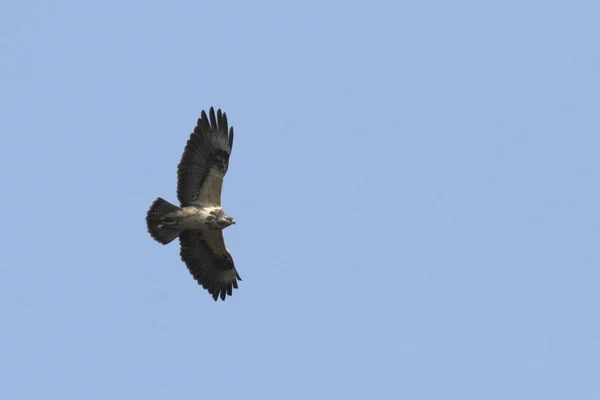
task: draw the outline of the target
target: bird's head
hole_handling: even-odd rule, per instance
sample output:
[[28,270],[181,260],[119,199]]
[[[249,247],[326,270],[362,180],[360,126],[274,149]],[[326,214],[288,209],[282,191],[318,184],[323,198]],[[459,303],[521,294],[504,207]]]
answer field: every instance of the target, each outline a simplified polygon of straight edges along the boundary
[[217,222],[220,228],[223,229],[231,225],[236,223],[235,219],[225,214],[222,214],[219,218]]

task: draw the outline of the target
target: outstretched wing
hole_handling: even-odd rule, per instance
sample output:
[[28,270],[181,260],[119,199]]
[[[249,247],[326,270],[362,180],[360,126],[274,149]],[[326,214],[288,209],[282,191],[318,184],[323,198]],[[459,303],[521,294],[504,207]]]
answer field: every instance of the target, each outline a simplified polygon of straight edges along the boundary
[[203,110],[194,131],[187,142],[181,161],[178,166],[178,178],[177,195],[182,206],[188,206],[192,205],[201,207],[214,206],[221,207],[221,194],[223,179],[227,171],[233,142],[233,127],[229,130],[226,114],[219,109],[216,114],[211,106],[208,116]]
[[180,253],[182,258],[195,280],[205,289],[211,294],[215,301],[220,298],[225,301],[226,295],[232,295],[232,288],[238,288],[237,281],[241,279],[234,266],[233,259],[225,247],[222,231],[205,229],[206,230],[187,230],[180,234],[180,240],[181,248]]

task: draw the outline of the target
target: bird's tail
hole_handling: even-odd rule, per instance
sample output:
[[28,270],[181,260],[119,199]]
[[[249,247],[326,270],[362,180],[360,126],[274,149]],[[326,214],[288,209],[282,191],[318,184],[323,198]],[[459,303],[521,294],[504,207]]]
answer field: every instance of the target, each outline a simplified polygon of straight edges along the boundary
[[167,244],[177,238],[182,231],[181,229],[171,227],[168,225],[163,223],[162,217],[171,212],[178,210],[180,208],[168,202],[161,198],[157,198],[153,203],[147,213],[146,219],[148,232],[149,232],[153,239],[162,244]]

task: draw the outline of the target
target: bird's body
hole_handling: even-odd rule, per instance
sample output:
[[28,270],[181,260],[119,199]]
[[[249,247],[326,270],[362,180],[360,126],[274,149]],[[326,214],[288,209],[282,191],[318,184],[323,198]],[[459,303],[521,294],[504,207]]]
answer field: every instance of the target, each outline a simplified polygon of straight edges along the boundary
[[232,218],[223,213],[222,207],[206,207],[191,206],[180,208],[163,216],[162,221],[157,228],[167,227],[173,229],[186,229],[199,230],[207,228],[212,229],[223,229],[235,222]]
[[218,110],[216,115],[212,107],[208,116],[204,111],[188,141],[178,168],[178,182],[177,193],[182,207],[175,206],[159,197],[151,206],[146,217],[148,231],[155,240],[166,245],[179,236],[181,247],[181,257],[197,282],[210,292],[215,300],[232,294],[232,289],[237,287],[237,281],[241,280],[223,240],[222,230],[235,223],[235,220],[223,212],[221,205],[221,194],[224,177],[227,171],[233,140],[233,127],[228,131],[227,115]]

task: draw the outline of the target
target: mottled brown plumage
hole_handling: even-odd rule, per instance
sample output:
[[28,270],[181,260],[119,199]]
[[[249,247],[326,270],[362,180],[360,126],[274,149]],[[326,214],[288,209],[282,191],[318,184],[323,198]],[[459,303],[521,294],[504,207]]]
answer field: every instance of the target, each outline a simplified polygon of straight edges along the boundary
[[147,214],[146,220],[149,233],[159,243],[166,244],[179,237],[181,247],[180,256],[196,281],[215,298],[225,300],[226,296],[232,294],[232,289],[237,287],[237,281],[241,279],[235,268],[232,258],[225,246],[222,230],[231,224],[235,224],[235,220],[224,213],[221,204],[221,195],[223,180],[228,168],[233,141],[233,128],[229,128],[226,114],[218,110],[216,114],[211,106],[208,117],[203,110],[193,133],[188,140],[178,168],[177,194],[181,207],[176,206],[160,198],[153,203]]

